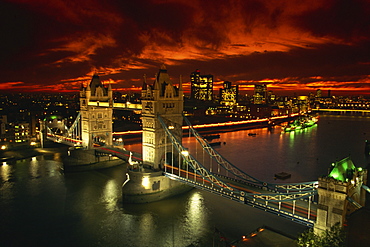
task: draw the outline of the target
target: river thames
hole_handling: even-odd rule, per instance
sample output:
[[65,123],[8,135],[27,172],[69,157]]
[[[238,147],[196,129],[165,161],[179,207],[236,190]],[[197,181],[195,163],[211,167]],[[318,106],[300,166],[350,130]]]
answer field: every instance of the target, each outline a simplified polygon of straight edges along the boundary
[[[290,235],[295,236],[307,228],[293,222],[248,206],[196,189],[182,195],[158,202],[139,205],[123,204],[121,200],[121,187],[124,179],[125,165],[102,170],[64,174],[62,170],[61,153],[56,150],[50,150],[43,155],[10,162],[3,162],[0,167],[1,188],[0,213],[1,218],[0,231],[0,246],[185,246],[218,246],[221,237],[230,241],[249,233],[261,226],[266,225]],[[278,125],[272,132],[265,128],[220,133],[221,146],[216,150],[233,164],[254,177],[267,182],[282,182],[273,178],[275,173],[286,172],[292,175],[286,182],[300,182],[316,180],[319,176],[326,175],[331,163],[350,155],[356,166],[367,167],[368,160],[364,153],[365,140],[370,138],[370,116],[366,115],[360,116],[321,114],[318,125],[299,131],[284,134]],[[129,150],[142,152],[139,143],[125,146]],[[194,139],[184,138],[183,144],[191,149],[194,144]],[[256,133],[251,137],[248,133]]]

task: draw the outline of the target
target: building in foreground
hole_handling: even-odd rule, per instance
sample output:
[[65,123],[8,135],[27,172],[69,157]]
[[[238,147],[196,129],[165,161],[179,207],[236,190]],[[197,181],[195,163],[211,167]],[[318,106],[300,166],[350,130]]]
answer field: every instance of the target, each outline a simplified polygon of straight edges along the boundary
[[367,170],[360,167],[355,167],[351,159],[348,157],[332,164],[331,171],[327,176],[319,178],[318,183],[318,197],[319,197],[316,222],[314,227],[315,233],[320,233],[328,229],[338,223],[342,226],[347,224],[347,219],[350,214],[365,206],[366,192],[362,187],[363,185],[367,183]]

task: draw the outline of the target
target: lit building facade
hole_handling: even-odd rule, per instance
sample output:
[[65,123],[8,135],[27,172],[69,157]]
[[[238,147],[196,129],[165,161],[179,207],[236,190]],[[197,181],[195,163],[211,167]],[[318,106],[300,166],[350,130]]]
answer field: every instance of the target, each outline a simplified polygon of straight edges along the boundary
[[196,70],[195,72],[191,73],[190,77],[191,85],[191,98],[194,99],[205,101],[212,101],[213,99],[213,75],[202,75],[200,74],[200,70]]
[[229,106],[233,106],[237,104],[238,92],[238,85],[236,85],[232,86],[232,83],[228,81],[225,81],[223,84],[224,88],[221,88],[220,91],[220,104],[223,105]]
[[254,88],[254,92],[253,99],[254,104],[266,104],[267,96],[267,86],[264,84],[256,84]]
[[19,143],[21,143],[29,141],[30,135],[30,124],[25,122],[21,123],[14,124],[14,142]]
[[6,134],[6,129],[7,131],[6,127],[8,123],[7,121],[7,117],[6,115],[2,115],[1,117],[0,115],[0,138],[4,138]]

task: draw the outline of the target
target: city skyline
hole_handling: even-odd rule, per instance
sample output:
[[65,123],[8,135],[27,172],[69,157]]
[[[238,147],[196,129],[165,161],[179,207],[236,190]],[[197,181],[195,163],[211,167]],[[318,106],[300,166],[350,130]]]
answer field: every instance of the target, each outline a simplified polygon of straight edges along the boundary
[[1,41],[2,46],[0,91],[5,92],[25,92],[29,91],[44,92],[77,92],[82,84],[86,85],[96,71],[104,83],[111,83],[114,90],[137,92],[141,89],[144,73],[150,83],[154,81],[154,75],[162,63],[166,64],[172,80],[177,84],[182,74],[185,92],[190,92],[190,74],[198,68],[202,74],[214,74],[214,90],[221,88],[225,80],[239,86],[240,92],[253,90],[254,84],[266,83],[269,90],[291,92],[314,92],[318,89],[324,91],[331,90],[333,95],[369,94],[370,42],[370,4],[367,0],[314,1],[283,1],[275,2],[259,0],[249,1],[187,1],[183,0],[163,1],[106,1],[102,3],[92,0],[78,1],[33,1],[29,3],[16,0],[2,1],[2,31],[6,34]]

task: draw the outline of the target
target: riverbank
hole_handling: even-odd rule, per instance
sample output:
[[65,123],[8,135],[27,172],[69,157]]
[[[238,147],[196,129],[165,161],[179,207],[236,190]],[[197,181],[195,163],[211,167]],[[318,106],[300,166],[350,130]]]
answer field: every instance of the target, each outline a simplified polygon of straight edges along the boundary
[[[230,132],[239,130],[243,130],[265,128],[269,128],[273,129],[274,127],[290,121],[296,118],[298,116],[294,116],[286,116],[282,117],[268,118],[252,120],[234,121],[230,121],[230,118],[223,118],[223,121],[218,122],[214,121],[218,119],[216,119],[209,117],[208,121],[195,121],[194,119],[188,118],[191,123],[193,127],[198,133],[203,134],[210,134]],[[126,144],[134,144],[142,142],[142,131],[129,131],[125,132],[115,132],[114,135],[117,138],[122,138],[125,145]],[[187,136],[189,132],[189,127],[185,124],[183,126],[183,136]]]
[[32,146],[28,144],[22,144],[14,145],[14,144],[9,146],[8,149],[0,151],[0,160],[5,161],[14,160],[18,160],[32,157],[45,154],[46,153],[53,153],[63,151],[67,152],[68,148],[69,147],[62,144],[47,141],[45,147],[43,148]]
[[17,160],[31,157],[35,156],[40,155],[39,149],[38,151],[37,148],[29,147],[21,149],[19,149],[5,150],[0,152],[0,159],[3,161],[13,160]]

